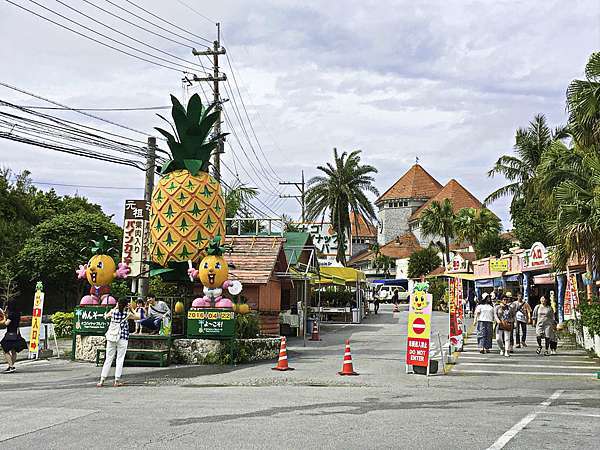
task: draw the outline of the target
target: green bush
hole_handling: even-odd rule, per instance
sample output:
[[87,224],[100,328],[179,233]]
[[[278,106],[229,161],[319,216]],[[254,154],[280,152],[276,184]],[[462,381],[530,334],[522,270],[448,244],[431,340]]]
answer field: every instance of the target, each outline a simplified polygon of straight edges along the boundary
[[247,339],[256,338],[260,333],[260,327],[258,315],[254,313],[250,313],[246,314],[236,314],[235,318],[236,324],[236,337],[239,339]]
[[73,312],[68,313],[62,312],[57,312],[51,316],[51,318],[56,336],[60,338],[65,337],[70,337],[72,332],[74,316]]
[[[355,299],[355,294],[347,289],[342,291],[321,291],[320,296],[321,305],[336,306],[344,307],[351,304]],[[317,305],[319,300],[319,293],[315,291],[313,301],[313,305]]]
[[[579,310],[581,314],[581,325],[587,327],[590,334],[593,335],[600,336],[600,304],[596,298],[593,303],[588,303],[584,300],[579,305]],[[585,297],[580,297],[584,299]]]
[[433,309],[439,311],[448,311],[447,281],[440,279],[434,279],[430,281],[429,293],[431,293],[433,297]]

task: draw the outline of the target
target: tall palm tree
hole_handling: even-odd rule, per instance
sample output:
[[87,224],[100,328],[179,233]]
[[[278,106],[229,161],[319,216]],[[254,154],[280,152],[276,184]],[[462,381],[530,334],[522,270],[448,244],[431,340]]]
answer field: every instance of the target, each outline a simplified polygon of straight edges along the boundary
[[488,176],[503,175],[510,183],[492,192],[483,203],[487,205],[502,197],[511,196],[513,202],[527,198],[533,195],[535,190],[535,172],[540,163],[543,154],[555,139],[562,139],[568,136],[565,127],[559,127],[552,131],[548,125],[544,115],[538,113],[526,128],[519,128],[516,132],[514,150],[516,155],[504,155],[499,158],[492,169],[488,172]]
[[433,201],[429,207],[424,211],[419,221],[420,228],[425,237],[433,237],[440,236],[444,238],[444,245],[445,261],[447,265],[450,260],[449,247],[451,239],[455,237],[455,223],[456,217],[451,200],[446,198],[442,201]]
[[477,208],[463,208],[457,213],[454,225],[457,238],[464,242],[476,245],[482,237],[488,234],[498,234],[501,229],[501,223],[499,218],[487,208],[475,209]]
[[337,261],[345,265],[346,261],[346,238],[350,233],[351,224],[350,217],[350,211],[357,217],[361,214],[367,219],[376,220],[376,214],[371,202],[365,194],[369,192],[375,195],[379,195],[378,191],[374,186],[374,178],[370,175],[377,173],[377,169],[370,165],[361,165],[360,150],[338,155],[337,149],[334,148],[334,162],[316,168],[325,175],[315,176],[308,181],[309,188],[306,195],[307,220],[312,221],[319,219],[324,220],[326,214],[329,214],[329,219],[338,237]]
[[582,147],[589,148],[593,147],[596,151],[600,150],[600,52],[595,52],[590,57],[585,69],[586,80],[573,80],[570,84],[567,90],[567,109],[569,113],[568,125],[575,141]]

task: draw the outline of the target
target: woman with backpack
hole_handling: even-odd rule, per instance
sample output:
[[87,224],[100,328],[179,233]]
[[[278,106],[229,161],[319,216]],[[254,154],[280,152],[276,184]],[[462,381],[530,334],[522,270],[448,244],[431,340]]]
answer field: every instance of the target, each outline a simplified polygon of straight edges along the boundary
[[105,359],[101,374],[100,380],[97,384],[97,387],[102,387],[108,375],[116,354],[116,362],[114,388],[124,385],[120,380],[122,375],[123,365],[128,345],[129,333],[129,320],[141,320],[140,316],[133,310],[126,298],[120,298],[116,307],[105,314],[105,318],[110,318],[110,322],[109,327],[106,333],[106,346]]
[[6,305],[6,309],[0,318],[0,325],[6,326],[6,334],[0,342],[1,347],[4,352],[6,361],[8,365],[7,369],[1,373],[7,374],[16,372],[15,365],[16,359],[19,352],[27,348],[27,343],[20,333],[19,326],[21,315],[17,305],[16,299],[9,299]]
[[533,309],[533,322],[536,329],[536,334],[538,346],[536,353],[541,355],[542,347],[542,338],[545,338],[545,347],[544,356],[555,355],[557,343],[556,340],[556,322],[554,312],[547,299],[543,296],[540,299],[540,303]]
[[527,326],[531,321],[532,311],[528,303],[523,299],[522,295],[519,294],[517,298],[516,307],[516,348],[526,347]]

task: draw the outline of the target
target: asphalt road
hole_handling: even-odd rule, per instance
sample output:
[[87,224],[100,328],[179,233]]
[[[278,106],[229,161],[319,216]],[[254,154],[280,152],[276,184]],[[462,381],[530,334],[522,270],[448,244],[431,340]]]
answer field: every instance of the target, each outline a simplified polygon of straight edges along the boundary
[[[492,448],[537,449],[596,449],[600,441],[600,381],[587,376],[556,374],[552,365],[568,359],[567,365],[597,364],[578,352],[548,358],[543,369],[532,371],[509,367],[506,374],[500,373],[503,366],[468,366],[469,346],[449,375],[422,376],[405,373],[403,361],[406,341],[406,312],[395,314],[384,304],[378,316],[371,316],[361,325],[324,325],[323,341],[303,347],[300,340],[291,340],[289,360],[294,372],[275,372],[270,370],[275,362],[235,367],[172,367],[167,369],[125,368],[128,387],[99,389],[94,386],[100,371],[94,365],[55,360],[17,363],[18,373],[0,376],[0,392],[2,396],[0,442],[1,448],[120,448],[132,446],[154,448],[318,448],[363,449],[367,448],[480,449]],[[341,369],[344,338],[349,338],[357,377],[340,377],[335,373]],[[446,333],[447,315],[434,314],[432,332]],[[503,357],[491,355],[482,364],[508,364]],[[514,357],[513,365],[530,357],[523,353]]]

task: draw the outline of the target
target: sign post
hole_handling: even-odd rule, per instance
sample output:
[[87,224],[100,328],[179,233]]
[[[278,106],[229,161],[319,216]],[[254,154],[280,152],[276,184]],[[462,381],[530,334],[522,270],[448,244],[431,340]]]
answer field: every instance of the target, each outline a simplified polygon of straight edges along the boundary
[[429,357],[430,343],[431,325],[432,295],[424,291],[415,291],[410,297],[410,301],[408,323],[408,332],[406,356],[406,371],[409,372],[409,366],[416,366],[427,367],[427,375],[429,372]]
[[38,282],[36,286],[36,292],[34,296],[34,302],[33,306],[31,330],[29,344],[29,352],[28,359],[37,359],[39,354],[39,342],[41,330],[44,301],[44,295],[42,283]]
[[124,217],[123,234],[122,261],[126,263],[130,270],[127,277],[134,278],[134,283],[139,278],[147,278],[149,269],[147,261],[149,260],[148,252],[149,232],[149,203],[144,200],[126,200]]

